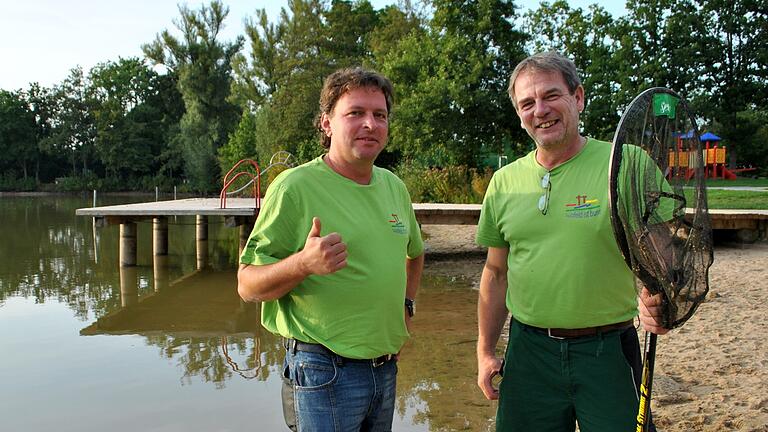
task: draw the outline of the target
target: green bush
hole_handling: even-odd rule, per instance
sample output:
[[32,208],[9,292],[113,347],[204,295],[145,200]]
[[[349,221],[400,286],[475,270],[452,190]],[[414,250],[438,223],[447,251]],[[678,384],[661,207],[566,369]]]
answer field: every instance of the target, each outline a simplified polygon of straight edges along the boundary
[[102,180],[92,173],[85,176],[80,176],[60,177],[55,179],[55,187],[58,192],[74,192],[96,190],[103,190],[102,185]]
[[35,178],[31,177],[23,178],[17,178],[14,174],[9,172],[0,176],[0,191],[12,191],[16,192],[25,191],[33,191],[37,189],[37,184]]
[[[144,176],[135,181],[132,182],[134,191],[154,192],[156,187],[159,188],[160,193],[172,193],[175,185],[180,181],[174,178],[170,178],[160,174],[152,176]],[[178,193],[178,186],[177,191]]]
[[95,188],[96,190],[107,192],[107,191],[112,192],[124,191],[132,189],[133,182],[129,182],[121,181],[118,177],[110,177],[99,178],[98,181],[92,183],[96,186]]
[[429,168],[421,166],[417,163],[405,162],[398,166],[395,172],[405,183],[414,202],[465,203],[481,203],[493,173],[489,167],[481,170],[464,166],[454,166],[442,168]]

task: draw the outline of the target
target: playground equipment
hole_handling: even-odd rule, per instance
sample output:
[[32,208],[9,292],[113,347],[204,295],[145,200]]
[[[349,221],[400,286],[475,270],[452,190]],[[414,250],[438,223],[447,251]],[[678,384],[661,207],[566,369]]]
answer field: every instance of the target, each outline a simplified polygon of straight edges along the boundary
[[[253,194],[256,208],[260,208],[261,190],[261,177],[271,169],[277,166],[292,167],[295,165],[295,159],[291,153],[284,151],[277,151],[270,159],[269,165],[262,172],[257,163],[251,159],[244,159],[237,162],[225,175],[223,181],[223,187],[220,193],[220,208],[225,209],[227,197],[235,195],[241,192],[250,186],[253,186]],[[227,191],[235,180],[243,176],[251,178],[245,185],[234,191]],[[246,165],[239,171],[235,172],[241,165]],[[253,170],[246,170],[251,166]]]
[[[708,132],[700,137],[701,141],[705,142],[704,156],[705,164],[705,178],[719,178],[732,180],[736,180],[736,174],[725,167],[726,161],[726,146],[719,146],[720,137],[712,133]],[[715,144],[711,148],[711,143]]]
[[[757,168],[744,168],[731,170],[726,167],[726,147],[719,145],[721,138],[713,133],[708,132],[700,136],[700,140],[705,143],[702,160],[704,165],[705,178],[719,178],[731,180],[735,180],[738,172],[755,170]],[[694,171],[697,167],[697,160],[691,152],[686,153],[674,152],[670,152],[668,176],[672,176],[674,171],[682,170],[686,179],[692,178]],[[682,141],[686,139],[692,139],[692,131],[678,136],[678,145],[682,147]]]

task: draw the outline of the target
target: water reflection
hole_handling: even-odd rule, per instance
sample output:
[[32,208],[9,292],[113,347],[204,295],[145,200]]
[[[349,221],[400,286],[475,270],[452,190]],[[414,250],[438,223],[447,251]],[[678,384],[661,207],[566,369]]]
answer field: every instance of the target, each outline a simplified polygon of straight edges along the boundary
[[163,291],[168,287],[170,277],[168,269],[169,261],[168,255],[153,255],[153,282],[154,290],[158,292]]
[[[104,365],[125,360],[110,356],[106,339],[132,345],[137,338],[143,346],[155,351],[162,361],[148,365],[153,371],[150,375],[171,372],[185,388],[197,382],[207,383],[218,391],[228,391],[234,399],[279,401],[279,380],[277,375],[283,356],[280,340],[259,325],[259,305],[243,303],[236,294],[236,261],[239,232],[212,218],[208,221],[207,247],[209,251],[205,265],[200,266],[194,217],[169,220],[168,255],[152,255],[152,220],[138,223],[138,266],[119,268],[118,227],[100,228],[94,236],[91,219],[74,216],[74,208],[91,206],[88,197],[0,198],[0,232],[4,240],[0,245],[0,316],[7,298],[25,297],[37,303],[65,303],[81,323],[76,329],[92,351],[105,351]],[[469,280],[449,278],[428,265],[418,300],[419,307],[412,338],[404,348],[399,366],[396,431],[491,430],[495,405],[485,400],[475,385],[476,295]],[[249,401],[250,412],[243,412],[243,423],[256,412],[269,424],[280,424],[281,413],[265,404],[254,407]],[[109,382],[114,379],[109,372],[89,369],[90,379]],[[60,367],[70,368],[84,359],[61,357]],[[147,383],[150,392],[168,392],[166,385]],[[222,398],[220,393],[203,397],[209,406]],[[35,327],[35,323],[27,320],[19,329]],[[192,429],[199,419],[189,412]],[[27,344],[34,353],[33,344],[44,344],[30,339]],[[122,340],[112,335],[132,335]],[[106,411],[101,416],[113,416],[118,414]],[[56,424],[56,419],[49,419],[49,427]]]
[[[234,373],[244,378],[266,380],[269,376],[269,366],[275,366],[282,358],[280,341],[260,326],[260,305],[242,302],[238,297],[234,283],[237,274],[232,271],[218,272],[207,269],[194,272],[170,284],[167,288],[147,294],[139,300],[137,295],[129,294],[133,300],[123,300],[123,307],[99,318],[92,324],[80,331],[80,335],[131,334],[144,336],[148,345],[158,346],[164,358],[175,360],[183,371],[182,380],[187,382],[193,377],[198,377],[204,381],[214,383],[217,388],[224,388]],[[137,281],[135,267],[120,268],[121,280],[121,294],[132,293]]]
[[419,313],[414,323],[413,337],[404,349],[398,376],[399,401],[402,409],[410,403],[418,407],[413,423],[428,423],[431,430],[468,430],[479,431],[492,429],[490,421],[495,414],[495,405],[483,398],[476,385],[476,360],[475,350],[477,326],[476,313],[476,292],[470,288],[470,281],[461,280],[455,281],[433,273],[428,268],[418,297]]
[[[242,302],[237,295],[234,283],[237,274],[232,271],[197,271],[173,283],[166,289],[145,295],[138,302],[136,272],[134,268],[120,268],[121,283],[128,283],[129,287],[121,286],[121,294],[130,293],[132,300],[123,300],[124,307],[98,319],[95,323],[81,330],[81,335],[113,334],[134,334],[144,336],[149,345],[157,346],[165,358],[174,359],[183,369],[182,381],[188,382],[194,376],[223,389],[234,374],[246,379],[266,381],[282,362],[283,354],[280,340],[260,326],[259,305]],[[465,281],[451,281],[445,277],[427,272],[418,300],[420,307],[418,318],[414,324],[414,336],[402,352],[398,385],[398,410],[404,416],[407,408],[414,409],[413,422],[429,425],[432,430],[484,430],[490,427],[489,420],[495,407],[480,396],[475,383],[475,358],[474,349],[476,340],[475,293]]]
[[[90,314],[101,316],[120,306],[118,263],[119,257],[119,226],[100,227],[94,236],[92,219],[75,216],[74,209],[91,206],[90,197],[84,196],[0,197],[0,234],[3,240],[0,244],[0,305],[8,298],[15,296],[33,298],[40,304],[51,298],[68,304],[79,318],[88,318]],[[181,217],[169,224],[169,253],[164,267],[171,278],[192,272],[197,268],[194,217]],[[237,231],[224,227],[223,220],[209,224],[211,229],[208,267],[216,269],[232,268],[236,260],[237,244]],[[150,287],[154,267],[151,234],[152,220],[138,222],[138,262],[137,273],[140,281],[139,290]],[[106,205],[144,201],[144,197],[128,196],[111,197],[103,196],[99,204]]]

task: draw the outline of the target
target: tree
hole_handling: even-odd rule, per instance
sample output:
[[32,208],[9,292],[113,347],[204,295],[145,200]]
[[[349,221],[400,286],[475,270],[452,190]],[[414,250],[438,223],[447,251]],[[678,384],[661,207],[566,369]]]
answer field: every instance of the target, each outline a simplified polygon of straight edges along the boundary
[[370,37],[379,20],[379,14],[374,9],[370,2],[366,0],[354,2],[335,0],[331,3],[331,8],[324,13],[325,23],[320,53],[330,60],[329,66],[333,69],[355,65],[360,65],[370,57]]
[[96,131],[95,148],[108,176],[119,180],[123,180],[150,173],[155,167],[156,150],[160,139],[157,135],[162,130],[156,123],[161,120],[152,115],[158,111],[144,105],[155,90],[157,75],[137,58],[121,59],[116,62],[108,62],[97,65],[90,71],[92,105]]
[[[176,183],[174,179],[181,176],[184,172],[183,157],[183,144],[180,138],[180,121],[185,111],[182,96],[178,88],[178,75],[170,70],[167,74],[157,75],[153,85],[156,91],[150,95],[145,103],[146,107],[152,107],[155,111],[151,120],[159,123],[159,130],[154,132],[161,134],[157,143],[161,143],[157,159],[157,172],[170,182]],[[144,110],[135,115],[148,115]]]
[[[757,168],[757,172],[751,172],[752,175],[760,175],[764,176],[768,175],[768,109],[764,109],[748,110],[737,113],[736,118],[736,126],[735,131],[738,137],[738,141],[740,152],[738,165]],[[729,151],[733,146],[728,146]]]
[[[93,160],[95,155],[94,143],[95,129],[88,92],[90,84],[81,67],[71,69],[69,76],[59,85],[55,87],[53,94],[53,117],[51,134],[40,143],[42,150],[47,154],[57,154],[66,155],[71,164],[71,176],[86,176],[91,173],[90,164]],[[81,170],[77,170],[80,163]]]
[[36,126],[34,114],[29,109],[27,101],[22,92],[10,92],[0,89],[0,170],[6,175],[15,172],[20,174],[26,182],[33,164],[36,160],[38,153],[36,137]]
[[[252,122],[255,128],[251,142],[255,143],[258,156],[267,161],[276,151],[284,150],[294,154],[299,161],[306,161],[322,153],[323,149],[318,144],[317,132],[313,126],[317,110],[317,105],[324,78],[337,68],[363,64],[368,51],[366,36],[377,22],[378,15],[367,1],[354,2],[334,1],[328,10],[319,0],[290,0],[287,9],[282,9],[277,24],[269,24],[265,10],[257,11],[257,22],[246,22],[246,30],[251,42],[251,57],[241,57],[238,62],[235,97],[243,108],[251,111],[242,115],[241,125]],[[250,156],[237,153],[227,153],[230,160]],[[239,144],[235,143],[227,152],[237,151]],[[242,130],[241,137],[247,132]]]
[[231,43],[223,43],[217,40],[229,11],[220,1],[213,1],[207,6],[202,6],[199,11],[193,11],[184,6],[178,7],[182,18],[175,24],[181,33],[181,40],[173,36],[167,30],[158,35],[154,42],[142,46],[145,55],[157,65],[163,65],[178,74],[178,85],[186,110],[180,122],[179,135],[187,177],[193,190],[207,192],[216,189],[219,183],[216,156],[218,148],[225,144],[229,133],[235,128],[240,114],[240,108],[229,101],[232,79],[232,61],[244,41],[240,37]]
[[406,0],[402,2],[402,10],[396,6],[390,5],[379,11],[379,17],[378,22],[369,36],[370,56],[368,60],[372,62],[377,69],[381,67],[377,62],[386,58],[390,51],[396,49],[398,44],[402,39],[415,33],[423,32],[426,20],[413,4],[410,0]]
[[454,164],[478,166],[484,153],[500,153],[505,143],[524,142],[523,135],[506,92],[508,78],[514,65],[524,56],[523,45],[526,36],[513,28],[512,23],[516,17],[514,2],[501,0],[460,1],[456,0],[433,0],[433,17],[426,32],[413,32],[377,61],[388,76],[396,83],[400,101],[394,114],[391,130],[391,147],[403,152],[404,157],[424,165],[443,166]]
[[585,133],[600,139],[610,139],[618,121],[618,106],[629,101],[616,97],[616,91],[620,79],[616,72],[614,39],[618,36],[613,18],[602,8],[592,4],[586,14],[581,8],[571,9],[566,1],[558,0],[551,4],[543,1],[538,9],[527,13],[524,28],[532,37],[530,45],[531,51],[538,52],[553,50],[560,52],[573,60],[580,72],[580,76],[585,90],[586,108],[581,117]]
[[248,158],[264,163],[272,155],[259,155],[257,148],[257,133],[256,116],[250,113],[244,112],[238,127],[230,137],[228,143],[220,148],[218,152],[219,162],[223,175],[240,160]]
[[749,152],[747,141],[743,139],[754,131],[741,130],[740,113],[753,110],[764,110],[768,94],[768,3],[764,0],[737,0],[733,1],[713,0],[697,0],[700,7],[699,23],[708,33],[706,49],[702,51],[705,71],[704,86],[709,90],[707,103],[700,105],[700,109],[709,118],[720,125],[719,134],[728,145],[731,165],[735,165],[742,151]]
[[237,54],[233,59],[233,69],[234,73],[231,100],[239,105],[245,111],[253,111],[263,104],[277,89],[279,75],[277,69],[279,60],[279,44],[283,37],[286,26],[270,23],[265,9],[256,10],[256,19],[247,19],[245,23],[245,31],[250,43],[251,61],[241,53]]
[[29,108],[35,119],[35,126],[36,133],[35,140],[35,144],[38,150],[38,155],[35,168],[35,178],[38,183],[45,182],[51,182],[58,176],[62,174],[62,166],[66,166],[66,158],[57,153],[44,153],[45,142],[49,140],[53,133],[55,119],[56,105],[54,90],[50,88],[40,86],[39,83],[31,83],[29,89],[26,93],[26,97]]

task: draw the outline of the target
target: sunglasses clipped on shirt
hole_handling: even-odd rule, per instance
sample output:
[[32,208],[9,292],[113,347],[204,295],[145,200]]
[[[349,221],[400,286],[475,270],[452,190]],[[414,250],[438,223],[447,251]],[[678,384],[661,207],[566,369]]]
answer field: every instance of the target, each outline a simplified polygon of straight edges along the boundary
[[550,194],[551,190],[550,172],[546,172],[541,179],[540,185],[544,189],[544,193],[539,197],[538,204],[538,208],[543,215],[547,215]]

